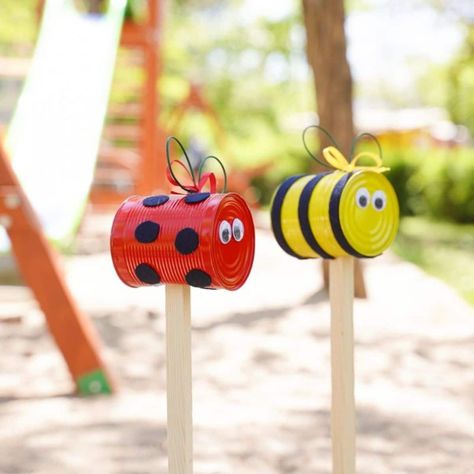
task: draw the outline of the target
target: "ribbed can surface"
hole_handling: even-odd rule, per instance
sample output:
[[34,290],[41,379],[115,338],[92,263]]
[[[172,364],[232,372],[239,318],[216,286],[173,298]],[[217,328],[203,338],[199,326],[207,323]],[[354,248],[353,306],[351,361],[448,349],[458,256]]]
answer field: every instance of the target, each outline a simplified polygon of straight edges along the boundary
[[[186,284],[202,288],[235,290],[242,286],[248,277],[253,263],[255,244],[255,234],[252,216],[247,203],[236,193],[214,194],[202,193],[203,200],[199,200],[200,195],[179,195],[144,197],[133,196],[123,202],[116,214],[112,228],[111,239],[111,250],[113,262],[118,275],[126,285],[135,287],[159,283]],[[188,200],[189,196],[199,198],[193,202]]]

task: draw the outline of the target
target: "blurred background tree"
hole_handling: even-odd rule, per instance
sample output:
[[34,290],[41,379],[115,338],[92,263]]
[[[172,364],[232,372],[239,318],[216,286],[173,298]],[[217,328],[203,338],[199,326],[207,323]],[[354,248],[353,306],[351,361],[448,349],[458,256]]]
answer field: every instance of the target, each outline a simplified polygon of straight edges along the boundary
[[[343,153],[348,154],[351,148],[351,144],[354,136],[352,84],[352,77],[347,57],[346,37],[344,27],[345,21],[344,0],[302,0],[306,31],[306,44],[308,60],[313,73],[318,115],[320,124],[332,134],[333,134]],[[333,145],[322,132],[319,137],[322,147]]]

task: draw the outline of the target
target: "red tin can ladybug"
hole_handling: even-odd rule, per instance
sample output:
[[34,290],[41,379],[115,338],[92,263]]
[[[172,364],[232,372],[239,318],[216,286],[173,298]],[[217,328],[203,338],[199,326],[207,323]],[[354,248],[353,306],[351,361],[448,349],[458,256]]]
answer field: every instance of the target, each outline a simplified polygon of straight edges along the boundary
[[[133,196],[124,201],[117,212],[113,223],[111,237],[111,253],[116,272],[125,284],[134,287],[164,283],[177,284],[187,284],[198,288],[236,290],[242,286],[248,278],[253,264],[255,247],[255,233],[252,215],[244,199],[236,193],[216,193],[216,179],[213,173],[202,174],[203,165],[208,158],[216,159],[221,166],[226,177],[222,163],[212,156],[207,158],[202,162],[197,183],[188,157],[180,142],[174,137],[170,137],[167,142],[168,176],[170,183],[179,187],[187,194],[158,195],[145,197]],[[183,186],[176,177],[172,168],[173,163],[183,164],[177,161],[171,162],[169,158],[169,147],[172,139],[180,146],[186,159],[193,185]],[[200,192],[208,181],[211,192]]]

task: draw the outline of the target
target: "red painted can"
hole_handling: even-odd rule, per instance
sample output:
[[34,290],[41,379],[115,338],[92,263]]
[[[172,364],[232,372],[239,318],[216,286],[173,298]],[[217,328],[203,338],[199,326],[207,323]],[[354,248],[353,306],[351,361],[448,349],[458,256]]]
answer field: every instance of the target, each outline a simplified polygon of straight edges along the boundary
[[195,193],[186,195],[133,196],[124,201],[116,214],[112,228],[111,239],[111,250],[113,262],[117,273],[124,283],[133,287],[163,283],[178,284],[186,284],[202,288],[235,290],[241,287],[249,276],[253,262],[255,246],[255,231],[251,213],[245,201],[240,195],[233,193],[220,194]]

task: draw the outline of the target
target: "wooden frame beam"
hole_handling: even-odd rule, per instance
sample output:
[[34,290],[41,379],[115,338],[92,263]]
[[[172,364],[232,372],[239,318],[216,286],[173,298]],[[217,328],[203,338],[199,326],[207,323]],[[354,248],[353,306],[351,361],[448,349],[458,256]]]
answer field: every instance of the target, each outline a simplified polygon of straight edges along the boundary
[[85,314],[79,309],[68,288],[59,264],[59,257],[47,240],[43,233],[39,222],[12,168],[6,153],[0,142],[0,224],[5,226],[18,267],[26,283],[31,289],[45,315],[49,330],[62,354],[79,394],[88,395],[113,392],[112,379],[106,368],[99,351],[99,340],[93,327]]

